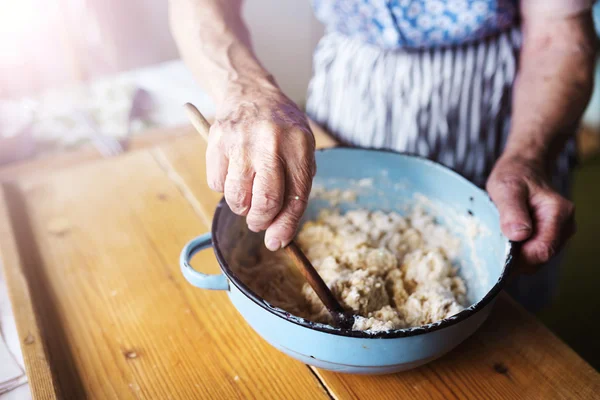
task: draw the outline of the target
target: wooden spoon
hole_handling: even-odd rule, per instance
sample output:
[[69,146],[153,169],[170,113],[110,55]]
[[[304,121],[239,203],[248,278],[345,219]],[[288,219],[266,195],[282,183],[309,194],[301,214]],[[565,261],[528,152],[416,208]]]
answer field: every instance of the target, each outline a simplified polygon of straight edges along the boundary
[[[354,323],[354,315],[347,313],[333,295],[314,267],[293,239],[284,249],[328,310],[337,326],[344,329],[351,329]],[[208,141],[210,126],[208,122],[196,107],[190,103],[186,103],[184,107],[189,118],[192,124],[204,139]]]

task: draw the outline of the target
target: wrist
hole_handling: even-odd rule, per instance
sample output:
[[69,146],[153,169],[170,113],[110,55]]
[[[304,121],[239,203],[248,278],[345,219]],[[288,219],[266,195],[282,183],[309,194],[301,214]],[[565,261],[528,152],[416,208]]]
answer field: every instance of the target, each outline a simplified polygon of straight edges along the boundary
[[501,156],[501,159],[507,159],[523,161],[534,164],[545,165],[547,158],[546,151],[542,149],[536,148],[528,148],[527,146],[523,146],[517,147],[507,146]]
[[507,148],[496,162],[496,166],[505,166],[509,167],[522,166],[538,171],[545,174],[548,170],[548,159],[542,151],[536,151],[521,149],[515,149]]
[[250,74],[238,75],[231,77],[226,81],[220,97],[217,101],[217,109],[222,108],[228,108],[237,103],[251,101],[253,102],[260,99],[279,95],[281,92],[271,74],[265,73],[263,74]]
[[[553,147],[552,143],[557,141],[552,138],[544,135],[537,129],[520,129],[511,130],[510,134],[501,158],[523,161],[535,165],[546,166],[550,158],[550,154]],[[513,124],[518,122],[514,120]]]
[[236,74],[229,78],[226,85],[226,91],[232,91],[242,90],[251,91],[266,91],[264,92],[275,91],[279,93],[280,89],[272,75],[266,71],[262,70],[250,73]]

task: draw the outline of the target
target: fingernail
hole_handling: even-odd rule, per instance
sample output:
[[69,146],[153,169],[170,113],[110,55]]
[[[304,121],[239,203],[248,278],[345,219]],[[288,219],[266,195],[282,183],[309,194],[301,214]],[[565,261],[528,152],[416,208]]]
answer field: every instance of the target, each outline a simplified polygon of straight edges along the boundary
[[271,251],[275,251],[280,249],[281,247],[281,242],[278,240],[274,238],[269,238],[266,242],[266,247]]
[[511,231],[515,233],[526,232],[530,231],[532,229],[528,226],[523,224],[512,224],[510,227]]

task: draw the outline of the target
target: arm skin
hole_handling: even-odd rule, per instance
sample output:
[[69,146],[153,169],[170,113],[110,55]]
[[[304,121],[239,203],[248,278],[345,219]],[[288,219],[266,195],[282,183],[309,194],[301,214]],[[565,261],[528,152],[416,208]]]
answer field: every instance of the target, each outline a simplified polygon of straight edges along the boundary
[[314,157],[314,138],[305,115],[280,90],[273,77],[259,62],[253,52],[248,31],[241,17],[241,0],[170,0],[170,13],[171,29],[183,59],[196,77],[207,90],[217,105],[216,121],[211,128],[206,156],[208,184],[213,190],[224,193],[227,203],[235,214],[245,216],[249,229],[256,231],[266,230],[265,245],[272,251],[285,246],[292,240],[306,206],[316,168]]
[[574,205],[560,195],[550,185],[550,169],[567,140],[575,134],[574,130],[584,111],[591,94],[597,44],[590,11],[559,18],[533,13],[523,15],[523,45],[520,55],[520,67],[513,93],[513,112],[511,130],[504,153],[497,162],[487,183],[487,189],[500,211],[502,230],[509,239],[523,242],[521,261],[525,270],[534,271],[534,267],[548,261],[560,250],[571,235],[575,233]]

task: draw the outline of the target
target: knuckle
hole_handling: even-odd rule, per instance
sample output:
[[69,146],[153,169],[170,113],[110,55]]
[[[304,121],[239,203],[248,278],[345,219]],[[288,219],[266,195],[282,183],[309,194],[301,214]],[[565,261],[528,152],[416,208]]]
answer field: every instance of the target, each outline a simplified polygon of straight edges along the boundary
[[219,192],[223,192],[224,188],[224,178],[223,180],[224,175],[222,171],[218,170],[215,168],[207,166],[207,171],[206,175],[207,183],[210,189]]
[[250,196],[249,192],[241,188],[235,188],[226,191],[225,195],[227,202],[234,213],[242,213],[247,210],[250,202]]
[[255,193],[252,198],[252,209],[253,219],[263,217],[271,218],[275,216],[279,211],[281,207],[281,197],[279,194],[261,193]]
[[236,181],[236,183],[240,183],[250,178],[249,177],[253,175],[253,165],[251,157],[250,152],[245,149],[238,151],[232,151],[230,155],[229,160],[228,174],[231,174],[231,179]]
[[549,208],[552,210],[551,213],[555,220],[557,224],[570,220],[574,217],[575,210],[575,206],[573,202],[564,198],[556,193],[552,193],[549,197]]
[[236,204],[240,206],[246,206],[249,202],[250,195],[248,191],[241,189],[237,189],[239,190],[234,190],[232,194],[232,201]]
[[522,177],[518,175],[511,171],[500,171],[494,169],[491,174],[487,182],[486,186],[494,188],[503,186],[516,187],[522,185],[523,181]]
[[207,180],[209,188],[214,191],[219,192],[223,192],[223,183],[221,179],[213,177],[209,177]]
[[545,263],[549,261],[556,254],[557,250],[557,245],[554,243],[541,243],[538,247],[537,251],[537,255],[538,259],[541,263]]
[[314,153],[315,145],[315,140],[314,136],[311,131],[307,127],[307,130],[303,129],[298,129],[294,131],[295,135],[296,135],[299,146],[305,155],[309,154]]
[[291,195],[298,196],[303,200],[307,199],[311,189],[312,185],[312,167],[309,165],[304,165],[306,166],[300,168],[300,169],[296,174],[292,176],[291,180],[292,182],[293,192]]
[[208,139],[209,143],[214,143],[218,142],[221,136],[224,132],[224,130],[223,123],[219,121],[215,121],[211,126],[209,129],[209,135]]
[[301,198],[297,199],[291,199],[286,210],[286,216],[285,220],[289,221],[293,226],[297,225],[303,214],[306,208],[307,204],[305,198]]
[[277,137],[277,133],[272,133],[268,134],[263,134],[260,139],[260,151],[263,156],[270,156],[274,158],[280,153],[281,149],[280,142]]
[[283,219],[280,224],[280,229],[281,235],[283,239],[283,242],[287,242],[292,239],[294,235],[297,228],[297,223],[295,222],[291,219]]
[[225,118],[223,119],[216,119],[211,126],[209,133],[212,135],[214,134],[217,137],[227,134],[234,131],[239,124],[238,121],[233,120],[230,118]]
[[505,190],[507,189],[518,190],[522,189],[525,185],[523,181],[519,176],[513,175],[506,175],[501,177],[496,181],[492,181],[497,183],[498,187]]
[[269,180],[272,179],[279,174],[282,168],[283,163],[283,159],[280,155],[278,150],[274,149],[268,150],[269,149],[264,149],[256,154],[254,162],[259,170],[266,176],[266,183],[269,184]]
[[240,170],[240,174],[244,174],[248,168],[250,163],[249,164],[250,157],[248,153],[247,148],[243,144],[235,143],[237,144],[232,143],[230,151],[228,152],[230,164]]
[[305,157],[307,158],[302,158],[302,159],[299,165],[299,176],[305,180],[309,177],[311,176],[313,167],[313,161],[312,157]]
[[278,232],[281,232],[282,236],[285,237],[284,242],[292,239],[295,233],[305,208],[305,202],[298,200],[291,200],[286,206],[280,217],[277,218],[276,224]]
[[258,134],[261,138],[270,137],[274,136],[281,131],[280,126],[271,120],[267,119],[257,122],[255,125]]
[[227,139],[229,131],[221,126],[212,125],[209,131],[207,150],[212,153],[223,153],[226,148]]
[[222,119],[218,118],[216,119],[215,119],[209,131],[212,136],[213,133],[217,134],[216,133],[223,131],[228,124],[229,119]]

